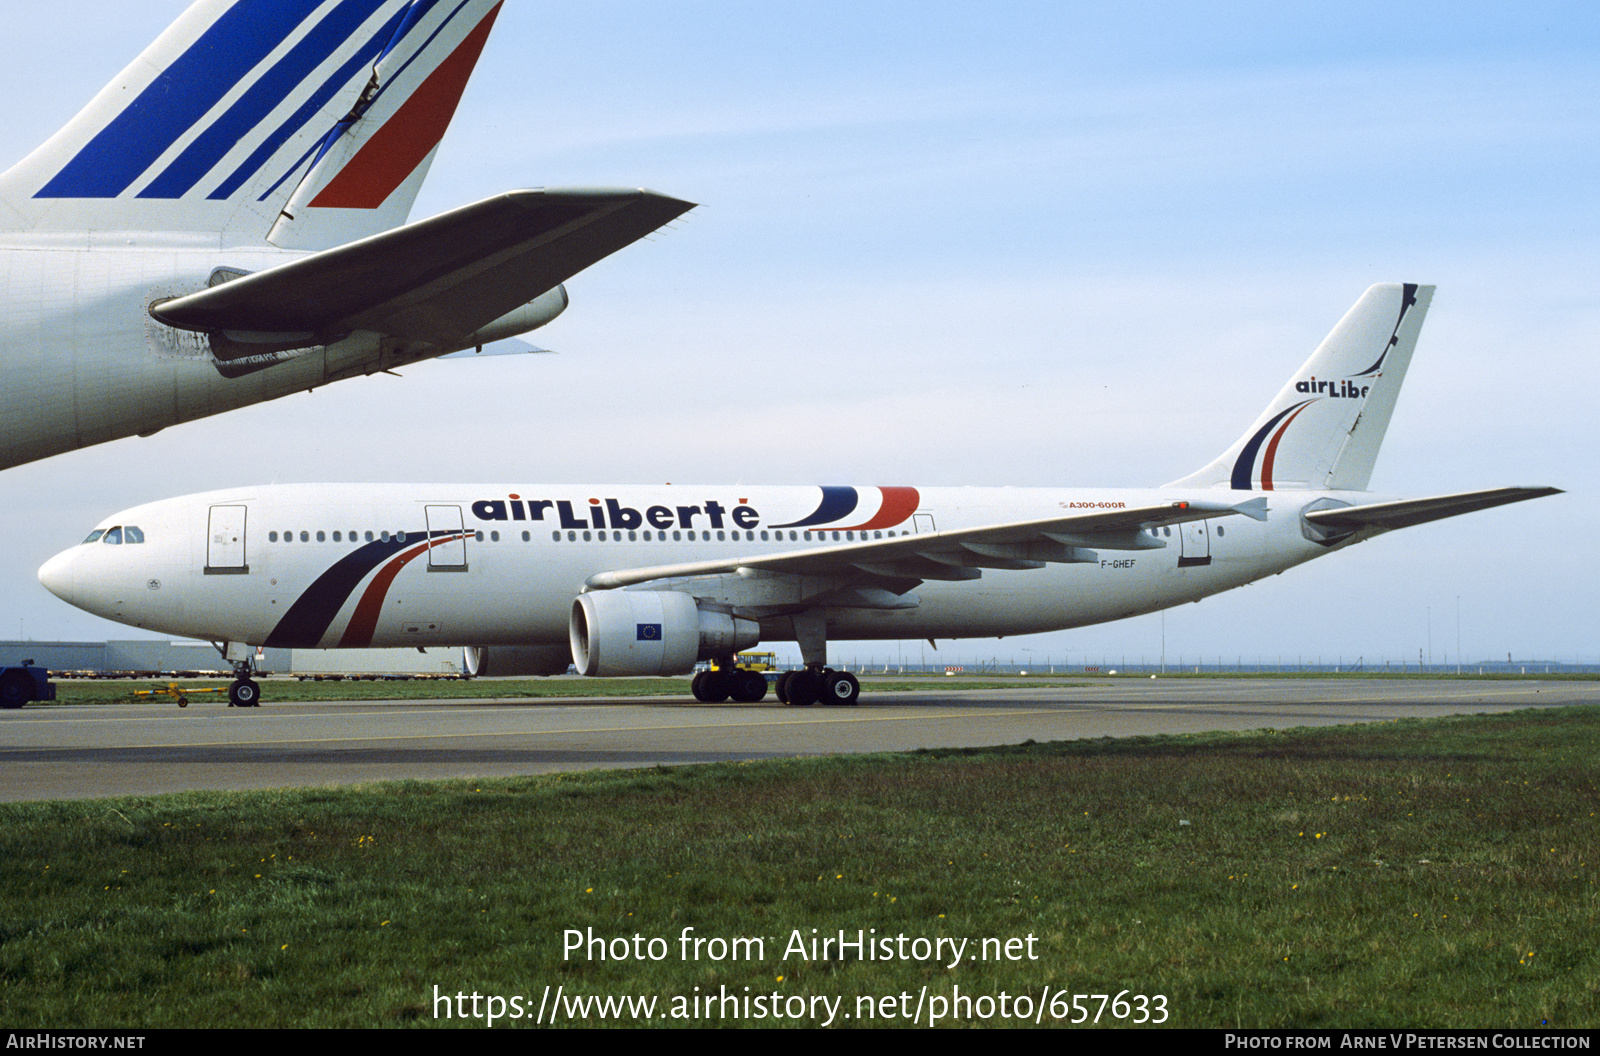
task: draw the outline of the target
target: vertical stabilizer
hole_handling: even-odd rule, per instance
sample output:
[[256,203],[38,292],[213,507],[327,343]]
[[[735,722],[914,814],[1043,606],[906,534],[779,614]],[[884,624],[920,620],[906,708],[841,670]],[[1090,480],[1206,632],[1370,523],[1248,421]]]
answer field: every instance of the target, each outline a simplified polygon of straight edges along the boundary
[[[320,248],[398,226],[405,218],[499,6],[498,0],[201,0],[188,10],[56,135],[0,177],[0,229],[25,232],[190,233],[216,237],[220,245],[260,244],[272,231],[297,248]],[[361,193],[340,198],[338,231],[325,232],[313,219],[326,211],[310,200],[299,225],[284,226],[282,214],[294,194],[335,184],[348,167]]]
[[404,224],[482,50],[500,7],[500,0],[415,0],[374,66],[357,100],[318,146],[309,169],[292,194],[267,238],[282,248],[321,249],[344,243]]
[[1224,454],[1200,470],[1169,485],[1227,488],[1237,490],[1331,489],[1362,490],[1366,488],[1435,287],[1410,284],[1377,284],[1366,291],[1251,427]]

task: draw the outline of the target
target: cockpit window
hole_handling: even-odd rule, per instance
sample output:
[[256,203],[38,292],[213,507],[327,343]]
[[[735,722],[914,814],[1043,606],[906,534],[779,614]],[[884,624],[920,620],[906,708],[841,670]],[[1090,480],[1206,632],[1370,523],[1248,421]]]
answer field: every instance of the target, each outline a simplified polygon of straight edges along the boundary
[[142,529],[136,526],[115,526],[108,529],[97,529],[92,532],[83,540],[84,544],[99,542],[106,545],[141,544],[145,542],[145,537]]

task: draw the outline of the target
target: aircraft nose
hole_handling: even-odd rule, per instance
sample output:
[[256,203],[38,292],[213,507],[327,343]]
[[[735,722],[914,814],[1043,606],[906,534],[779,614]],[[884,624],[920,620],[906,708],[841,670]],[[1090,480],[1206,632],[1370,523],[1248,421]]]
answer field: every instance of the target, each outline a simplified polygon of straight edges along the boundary
[[76,579],[73,569],[75,548],[56,554],[37,571],[40,583],[53,594],[64,601],[75,603],[74,599]]

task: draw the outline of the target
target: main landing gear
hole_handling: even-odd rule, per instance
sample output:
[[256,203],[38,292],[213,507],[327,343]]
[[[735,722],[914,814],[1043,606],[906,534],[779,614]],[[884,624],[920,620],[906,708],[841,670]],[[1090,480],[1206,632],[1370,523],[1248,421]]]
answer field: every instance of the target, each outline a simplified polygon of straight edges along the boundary
[[776,688],[778,699],[790,706],[807,706],[818,703],[829,706],[852,706],[857,704],[860,693],[859,683],[854,675],[829,668],[826,663],[827,638],[825,612],[822,608],[813,608],[791,615],[791,621],[804,666],[801,670],[787,672],[779,678]]
[[761,672],[737,667],[732,659],[715,662],[712,668],[696,673],[691,686],[695,700],[704,703],[720,703],[729,699],[742,703],[757,703],[765,697],[768,687],[767,680]]
[[779,700],[791,706],[807,706],[818,703],[828,706],[852,706],[858,703],[861,688],[855,676],[847,672],[837,672],[831,669],[807,667],[801,670],[786,672],[777,680],[776,693]]

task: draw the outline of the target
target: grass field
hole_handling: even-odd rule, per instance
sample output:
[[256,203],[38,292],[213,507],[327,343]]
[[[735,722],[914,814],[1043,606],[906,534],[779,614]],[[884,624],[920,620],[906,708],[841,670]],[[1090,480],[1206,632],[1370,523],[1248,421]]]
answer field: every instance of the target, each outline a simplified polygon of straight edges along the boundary
[[[1018,747],[328,790],[221,793],[0,806],[0,1021],[10,1027],[481,1025],[492,1012],[504,1023],[722,1025],[976,1023],[1164,1020],[1169,1026],[1564,1027],[1600,1025],[1596,709],[1577,708],[1352,727],[1023,745]],[[655,1000],[655,1006],[584,1004],[594,999]]]

